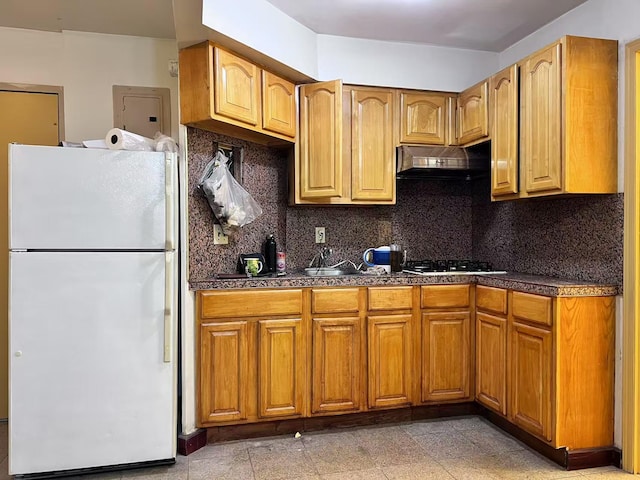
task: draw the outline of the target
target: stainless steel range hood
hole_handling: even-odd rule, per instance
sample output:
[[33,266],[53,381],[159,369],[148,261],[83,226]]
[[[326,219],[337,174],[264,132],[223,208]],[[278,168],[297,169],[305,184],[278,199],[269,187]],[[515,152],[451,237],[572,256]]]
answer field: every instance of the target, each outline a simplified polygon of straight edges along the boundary
[[425,146],[407,145],[397,147],[397,178],[414,178],[435,177],[442,178],[471,179],[488,175],[490,170],[490,141],[485,143],[466,148],[454,146]]

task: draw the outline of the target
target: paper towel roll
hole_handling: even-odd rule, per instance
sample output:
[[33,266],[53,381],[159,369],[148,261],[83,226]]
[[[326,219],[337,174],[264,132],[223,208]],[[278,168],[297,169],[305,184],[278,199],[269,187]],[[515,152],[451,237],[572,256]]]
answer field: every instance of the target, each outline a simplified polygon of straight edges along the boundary
[[149,151],[155,151],[155,140],[124,130],[117,128],[113,128],[107,132],[105,139],[108,148],[114,150],[126,150]]

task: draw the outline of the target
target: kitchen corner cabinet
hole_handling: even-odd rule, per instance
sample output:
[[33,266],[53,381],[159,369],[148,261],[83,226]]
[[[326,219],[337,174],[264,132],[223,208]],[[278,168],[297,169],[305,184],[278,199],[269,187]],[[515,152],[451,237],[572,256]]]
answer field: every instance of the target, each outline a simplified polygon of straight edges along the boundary
[[514,424],[556,448],[577,449],[613,446],[613,388],[615,309],[615,297],[552,297],[477,285],[476,308],[477,336],[477,401],[502,415]]
[[426,92],[407,90],[402,90],[398,92],[400,107],[400,144],[422,144],[447,146],[452,143],[449,136],[456,136],[450,133],[450,119],[455,117],[455,112],[451,109],[455,107],[455,94],[451,94],[439,92]]
[[194,127],[221,133],[268,145],[286,145],[295,142],[296,109],[294,84],[248,61],[209,42],[205,42],[180,50],[179,55],[180,99],[180,122]]
[[499,288],[477,285],[476,291],[476,400],[485,406],[503,415],[507,415],[507,290]]
[[367,322],[368,344],[368,405],[370,409],[406,406],[412,402],[412,366],[413,350],[412,341],[413,319],[412,311],[413,301],[413,288],[408,287],[371,287],[367,289],[368,301]]
[[489,134],[488,101],[488,81],[484,81],[467,89],[459,94],[457,98],[456,120],[457,122],[457,141],[459,145],[465,146],[487,138]]
[[396,122],[394,95],[392,89],[344,86],[340,81],[331,81],[300,86],[300,132],[295,171],[294,203],[333,204],[395,204],[395,152],[394,129]]
[[312,336],[311,414],[351,413],[363,410],[365,400],[361,392],[366,383],[364,378],[365,352],[365,333],[363,328],[362,307],[364,290],[357,288],[313,288],[311,293]]
[[253,422],[273,418],[294,418],[304,415],[306,407],[305,398],[307,390],[306,378],[307,346],[305,322],[302,316],[302,289],[286,289],[277,291],[263,290],[247,291],[227,290],[198,292],[197,297],[199,355],[198,356],[199,411],[198,425],[206,427],[221,424]]
[[567,36],[557,42],[531,55],[519,62],[521,79],[520,109],[521,113],[520,162],[520,197],[526,197],[557,194],[617,193],[617,41]]
[[489,97],[491,117],[491,199],[511,197],[517,197],[518,189],[518,138],[519,104],[518,100],[519,86],[518,65],[513,65],[492,76],[489,83]]
[[472,334],[471,315],[472,289],[470,285],[435,285],[421,287],[422,327],[421,402],[460,401],[467,401],[471,399],[472,359]]

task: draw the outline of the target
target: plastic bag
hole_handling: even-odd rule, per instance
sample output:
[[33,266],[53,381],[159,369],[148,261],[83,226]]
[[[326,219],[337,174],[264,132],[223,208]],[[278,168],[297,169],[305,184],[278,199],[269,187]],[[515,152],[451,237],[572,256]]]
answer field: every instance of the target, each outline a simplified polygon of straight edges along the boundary
[[249,193],[237,182],[227,167],[228,158],[219,150],[214,159],[208,163],[198,185],[203,191],[214,214],[220,223],[224,233],[228,234],[253,221],[262,214],[262,209]]

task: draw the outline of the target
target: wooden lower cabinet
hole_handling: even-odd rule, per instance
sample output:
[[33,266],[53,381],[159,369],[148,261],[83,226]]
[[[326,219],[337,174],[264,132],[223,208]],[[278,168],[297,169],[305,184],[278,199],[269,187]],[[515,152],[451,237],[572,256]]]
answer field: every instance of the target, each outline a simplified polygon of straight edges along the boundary
[[526,430],[547,440],[551,440],[552,384],[552,335],[550,330],[513,322],[511,330],[511,411],[510,417],[513,422]]
[[475,400],[554,448],[587,449],[613,446],[615,297],[553,297],[493,287],[456,284],[417,286],[295,288],[200,291],[196,301],[198,325],[198,426],[207,427],[325,415],[335,415],[429,403],[436,404]]
[[199,415],[201,423],[241,420],[247,419],[248,411],[248,385],[249,363],[248,340],[248,321],[236,321],[205,324],[200,327],[200,404]]
[[503,415],[507,414],[506,374],[507,366],[506,360],[507,344],[507,319],[481,312],[476,312],[476,400],[487,407]]
[[305,387],[305,354],[304,337],[301,319],[259,320],[259,375],[258,379],[259,391],[259,416],[263,418],[298,415],[303,414]]
[[367,317],[368,328],[368,408],[380,408],[401,406],[410,404],[412,350],[411,345],[411,332],[412,318],[411,314],[395,314],[391,315],[371,315]]
[[422,402],[452,400],[461,400],[470,398],[470,315],[468,311],[460,312],[445,312],[423,313],[422,324]]
[[312,339],[312,382],[311,399],[312,413],[354,412],[362,409],[362,399],[361,395],[362,381],[362,365],[361,352],[363,343],[362,338],[361,319],[356,316],[341,318],[313,318],[312,323],[313,334]]

